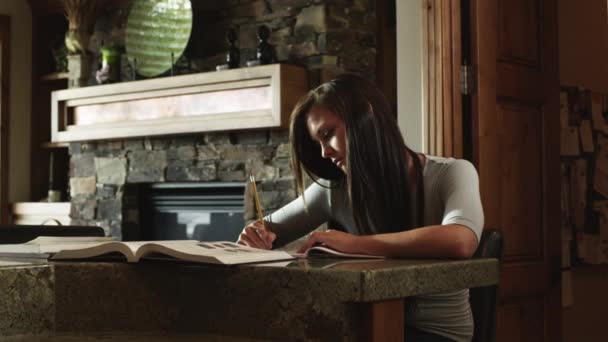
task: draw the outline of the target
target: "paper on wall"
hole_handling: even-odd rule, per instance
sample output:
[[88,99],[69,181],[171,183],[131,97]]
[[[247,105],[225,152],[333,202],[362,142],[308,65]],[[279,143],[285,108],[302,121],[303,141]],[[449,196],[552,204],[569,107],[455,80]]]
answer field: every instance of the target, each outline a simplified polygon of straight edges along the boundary
[[577,156],[580,154],[579,149],[579,130],[575,127],[571,127],[567,128],[561,128],[561,137],[560,141],[561,153],[562,156]]
[[569,164],[563,163],[560,165],[561,173],[561,216],[562,236],[562,240],[572,240],[572,231],[573,211],[571,189],[571,183],[572,183],[570,174],[573,167]]
[[608,138],[606,138],[602,135],[598,135],[597,142],[596,166],[596,167],[600,169],[606,173],[608,173]]
[[572,306],[574,302],[573,294],[572,277],[572,270],[564,270],[561,275],[562,283],[562,307],[564,308]]
[[569,117],[568,96],[567,92],[560,92],[560,124],[561,128],[568,128],[569,126]]
[[601,263],[608,263],[608,200],[604,200],[602,201],[595,201],[593,205],[593,210],[597,213],[598,217],[599,227],[599,246],[601,257]]
[[600,264],[602,260],[600,249],[600,239],[599,234],[591,234],[583,233],[577,235],[577,239],[578,253],[579,258],[588,263],[593,264]]
[[561,267],[563,268],[567,268],[571,267],[571,254],[570,245],[571,241],[569,240],[562,240],[561,259]]
[[602,195],[607,198],[608,198],[608,172],[605,172],[600,168],[596,165],[596,167],[594,173],[594,187],[593,185],[594,190]]
[[593,136],[591,126],[591,122],[588,120],[582,120],[579,129],[581,141],[582,149],[583,152],[589,153],[594,151]]
[[603,116],[603,94],[598,92],[592,92],[591,97],[591,106],[593,125],[594,130],[600,131],[608,133],[608,128],[605,120]]
[[586,216],[587,196],[587,161],[584,159],[578,159],[572,164],[571,171],[571,202],[574,213],[573,218],[575,226],[578,232],[583,230]]

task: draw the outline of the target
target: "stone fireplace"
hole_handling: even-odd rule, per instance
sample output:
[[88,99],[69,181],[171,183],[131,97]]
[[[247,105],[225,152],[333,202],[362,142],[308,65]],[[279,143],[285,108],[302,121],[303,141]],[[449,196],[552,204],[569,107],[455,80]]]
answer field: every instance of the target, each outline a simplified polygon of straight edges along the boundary
[[[71,143],[70,148],[72,224],[101,226],[113,237],[125,239],[139,239],[142,235],[140,224],[140,193],[138,185],[150,183],[175,182],[245,182],[250,171],[260,180],[258,188],[262,205],[267,214],[295,198],[289,164],[289,149],[287,132],[283,130],[260,130],[256,131],[210,133],[193,136],[101,142]],[[255,219],[255,213],[251,196],[246,186],[244,210],[246,220]]]
[[[266,215],[295,198],[291,169],[288,133],[286,129],[250,129],[241,130],[110,140],[73,142],[69,145],[71,212],[72,224],[102,226],[108,235],[125,240],[142,238],[140,192],[141,184],[164,183],[245,182],[250,171],[256,176],[262,206]],[[255,31],[263,23],[271,29],[271,43],[275,46],[279,62],[301,65],[306,69],[310,88],[342,72],[355,72],[374,78],[376,51],[376,35],[375,0],[285,0],[254,0],[228,1],[192,0],[195,20],[193,34],[188,50],[191,72],[212,71],[216,65],[224,62],[225,52],[224,35],[228,27],[234,27],[238,30],[242,65],[254,55],[256,43]],[[99,20],[113,25],[98,25],[92,39],[92,45],[122,36],[124,13],[108,13]],[[254,204],[246,186],[244,200],[244,219],[250,220],[255,218]],[[128,81],[129,72],[123,72],[123,81]],[[118,27],[110,31],[103,31],[107,26]]]
[[246,182],[165,182],[142,184],[138,187],[140,235],[141,240],[188,240],[192,239],[202,241],[236,241],[245,224],[244,215],[245,190]]

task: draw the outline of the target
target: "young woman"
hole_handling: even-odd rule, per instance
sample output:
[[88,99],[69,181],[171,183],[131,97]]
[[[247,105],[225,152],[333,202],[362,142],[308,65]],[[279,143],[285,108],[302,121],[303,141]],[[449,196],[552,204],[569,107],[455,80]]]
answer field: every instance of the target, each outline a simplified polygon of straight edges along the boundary
[[[300,197],[266,218],[264,223],[273,230],[264,230],[260,222],[256,221],[244,228],[237,242],[255,247],[269,249],[275,244],[282,244],[300,237],[327,221],[336,222],[341,228],[311,233],[301,251],[319,243],[346,253],[373,254],[391,257],[440,258],[470,258],[476,249],[483,228],[483,213],[480,199],[477,172],[469,161],[429,156],[415,153],[406,146],[386,100],[377,87],[365,79],[355,75],[343,75],[312,90],[298,102],[292,113],[290,129],[293,168]],[[415,297],[407,301],[406,323],[408,339],[416,341],[470,341],[473,331],[473,323],[468,298],[468,289]],[[304,174],[308,175],[315,181],[304,191]]]

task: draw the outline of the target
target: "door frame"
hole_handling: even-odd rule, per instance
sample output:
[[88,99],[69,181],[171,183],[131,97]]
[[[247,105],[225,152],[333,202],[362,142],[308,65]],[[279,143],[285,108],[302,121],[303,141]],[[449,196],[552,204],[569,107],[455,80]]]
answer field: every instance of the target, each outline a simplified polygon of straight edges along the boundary
[[0,15],[0,224],[6,224],[9,222],[8,201],[8,175],[9,168],[8,166],[9,142],[10,106],[9,108],[10,94],[10,55],[11,47],[10,32],[11,20],[10,16],[4,15]]

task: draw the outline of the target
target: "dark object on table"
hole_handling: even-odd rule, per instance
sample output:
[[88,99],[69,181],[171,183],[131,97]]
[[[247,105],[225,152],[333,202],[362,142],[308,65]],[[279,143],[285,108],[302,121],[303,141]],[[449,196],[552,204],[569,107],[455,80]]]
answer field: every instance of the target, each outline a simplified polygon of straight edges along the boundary
[[92,226],[55,226],[33,225],[0,225],[0,244],[13,244],[24,243],[40,236],[84,236],[101,237],[105,236],[104,230],[100,227]]
[[[474,329],[473,342],[489,342],[496,341],[496,315],[498,296],[498,286],[495,285],[479,287],[470,289],[470,303],[474,321]],[[498,230],[484,229],[479,245],[475,253],[474,257],[485,258],[495,258],[502,262],[504,241],[502,233]]]
[[227,33],[226,39],[227,39],[229,45],[228,52],[226,56],[226,61],[230,69],[238,68],[240,61],[240,51],[236,45],[237,36],[236,31],[232,28],[230,28]]
[[258,44],[256,56],[257,59],[262,65],[267,64],[276,63],[276,58],[274,46],[268,43],[267,39],[268,40],[270,36],[270,30],[266,25],[261,25],[258,29]]

